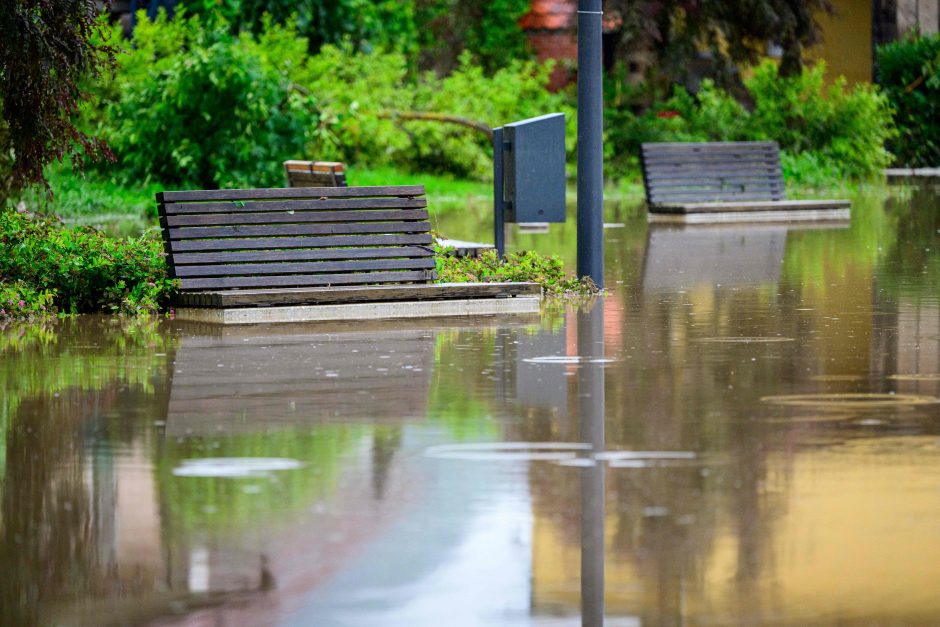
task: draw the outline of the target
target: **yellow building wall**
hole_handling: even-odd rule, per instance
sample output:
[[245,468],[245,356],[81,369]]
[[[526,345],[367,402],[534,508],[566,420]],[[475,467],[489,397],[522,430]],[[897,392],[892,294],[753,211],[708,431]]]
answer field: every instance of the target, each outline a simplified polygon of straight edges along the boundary
[[806,57],[811,61],[824,60],[828,66],[827,79],[831,82],[841,75],[845,77],[850,85],[872,81],[872,9],[871,0],[834,0],[835,15],[820,15],[819,20],[822,31],[823,43],[807,51]]

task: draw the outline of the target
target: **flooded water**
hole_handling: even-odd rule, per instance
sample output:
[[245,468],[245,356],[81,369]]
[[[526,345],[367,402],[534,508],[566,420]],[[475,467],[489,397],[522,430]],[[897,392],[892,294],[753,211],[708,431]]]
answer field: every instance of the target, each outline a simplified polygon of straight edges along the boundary
[[[894,197],[858,196],[851,225],[653,228],[610,209],[606,231],[608,295],[580,309],[554,307],[535,317],[233,327],[90,317],[43,327],[6,327],[0,334],[0,625],[681,625],[940,624],[940,199],[932,192],[905,192]],[[541,235],[512,233],[511,245],[560,252],[573,264],[574,224]]]

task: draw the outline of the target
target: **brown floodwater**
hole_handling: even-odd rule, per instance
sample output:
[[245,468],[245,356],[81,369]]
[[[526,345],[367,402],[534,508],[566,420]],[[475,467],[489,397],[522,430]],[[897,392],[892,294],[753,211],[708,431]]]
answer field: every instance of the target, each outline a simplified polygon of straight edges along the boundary
[[[394,322],[226,327],[94,316],[0,331],[0,625],[382,625],[940,625],[940,198],[928,189],[858,194],[851,224],[653,227],[610,206],[606,234],[607,295],[581,307],[550,306],[540,316]],[[511,232],[510,245],[559,253],[573,266],[574,224],[542,234]],[[487,237],[481,227],[451,216],[434,225],[456,238]]]

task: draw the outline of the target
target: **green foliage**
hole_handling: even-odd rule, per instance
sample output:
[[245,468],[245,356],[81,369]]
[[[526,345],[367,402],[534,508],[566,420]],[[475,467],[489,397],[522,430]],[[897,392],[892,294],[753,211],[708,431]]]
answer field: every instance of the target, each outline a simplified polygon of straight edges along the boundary
[[0,322],[5,322],[11,320],[31,321],[44,318],[55,314],[54,295],[50,290],[38,290],[20,281],[8,283],[0,277]]
[[156,180],[168,185],[203,188],[276,186],[282,182],[281,161],[299,157],[318,120],[315,99],[292,88],[288,74],[291,68],[279,64],[283,59],[265,53],[251,35],[231,36],[222,23],[207,29],[195,18],[167,21],[163,17],[153,24],[141,19],[133,39],[134,48],[121,57],[117,81],[101,90],[103,95],[111,92],[114,98],[106,103],[102,129],[118,158],[119,166],[127,182]]
[[470,54],[463,54],[457,69],[444,79],[428,72],[413,80],[409,78],[406,57],[398,53],[355,54],[351,49],[328,46],[311,59],[298,79],[319,101],[324,121],[310,151],[319,158],[334,158],[368,166],[394,165],[406,170],[439,173],[486,180],[491,174],[491,143],[488,137],[477,130],[455,124],[405,119],[408,112],[436,112],[480,122],[491,127],[550,112],[567,112],[569,149],[574,150],[574,111],[563,96],[545,90],[551,66],[515,60],[488,77],[473,61]]
[[418,35],[413,1],[383,0],[311,0],[301,3],[283,0],[183,0],[180,4],[188,15],[197,15],[206,20],[223,19],[234,32],[261,32],[267,19],[274,24],[291,27],[309,43],[304,47],[314,54],[324,45],[350,42],[356,50],[367,52],[377,49],[392,49],[415,52]]
[[934,167],[940,164],[940,34],[905,39],[879,47],[877,53],[877,80],[895,111],[895,118],[899,132],[891,146],[896,155],[898,163],[909,167]]
[[755,139],[772,139],[778,142],[783,150],[792,154],[815,153],[825,162],[833,164],[843,176],[856,179],[877,174],[890,162],[891,156],[883,146],[895,131],[887,98],[875,88],[862,83],[849,90],[844,78],[840,77],[827,89],[824,83],[825,64],[821,63],[797,76],[782,78],[773,63],[767,62],[758,67],[746,84],[755,102],[754,110],[750,117],[750,125]]
[[774,62],[767,62],[757,67],[746,85],[753,105],[750,110],[709,81],[704,81],[699,93],[693,97],[681,87],[676,87],[671,97],[636,116],[626,106],[607,110],[609,154],[614,164],[624,168],[635,167],[640,143],[662,141],[723,141],[774,140],[781,146],[785,174],[797,181],[812,184],[846,178],[858,179],[878,174],[891,159],[884,145],[894,132],[888,100],[877,89],[867,85],[858,85],[850,90],[841,78],[828,88],[824,84],[825,65],[820,63],[796,76],[781,77]]
[[[12,290],[31,290],[23,293],[37,295],[52,294],[51,304],[61,311],[69,313],[104,311],[136,314],[141,313],[155,313],[166,301],[173,283],[167,276],[162,243],[157,232],[149,231],[139,238],[113,238],[88,227],[65,228],[51,219],[39,217],[33,218],[21,213],[7,212],[0,215],[0,275]],[[48,307],[47,300],[40,303]]]
[[530,0],[490,0],[484,3],[477,0],[417,0],[415,17],[418,28],[418,41],[420,48],[420,67],[428,69],[433,69],[440,74],[448,74],[459,66],[462,53],[467,52],[488,74],[504,67],[510,60],[524,60],[531,56],[526,43],[526,38],[518,22],[531,8]]
[[438,282],[444,283],[465,282],[535,282],[541,285],[546,294],[557,296],[571,295],[576,296],[596,294],[599,290],[588,277],[582,280],[565,275],[562,261],[558,256],[544,255],[530,251],[524,251],[507,254],[504,260],[500,261],[493,250],[485,251],[478,257],[457,257],[448,253],[453,251],[438,248],[436,257],[438,277]]

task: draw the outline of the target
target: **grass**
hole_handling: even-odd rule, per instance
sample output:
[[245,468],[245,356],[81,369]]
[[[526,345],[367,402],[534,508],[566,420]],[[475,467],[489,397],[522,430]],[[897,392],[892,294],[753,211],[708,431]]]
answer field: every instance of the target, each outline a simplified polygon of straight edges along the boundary
[[[109,177],[92,172],[82,175],[63,163],[48,168],[47,174],[53,194],[52,200],[40,189],[32,189],[21,197],[27,208],[38,213],[56,213],[66,224],[94,226],[114,235],[136,235],[155,223],[156,211],[154,195],[166,187],[160,183],[146,182],[134,187],[124,187]],[[346,170],[349,184],[357,186],[386,185],[425,185],[434,226],[439,219],[447,217],[445,223],[461,217],[472,223],[490,220],[492,204],[492,183],[454,178],[449,176],[406,172],[393,167],[370,168],[351,166]],[[792,198],[813,198],[843,196],[878,182],[862,183],[806,180],[800,182],[788,181],[787,194]],[[605,202],[640,207],[645,193],[637,173],[612,180],[608,172],[608,182],[605,186]],[[576,199],[576,184],[569,180],[567,196],[569,206],[574,206]]]

